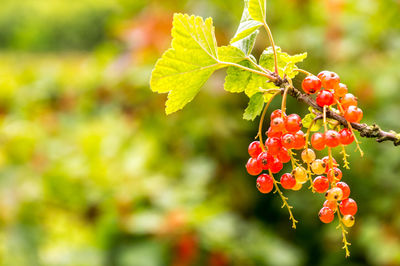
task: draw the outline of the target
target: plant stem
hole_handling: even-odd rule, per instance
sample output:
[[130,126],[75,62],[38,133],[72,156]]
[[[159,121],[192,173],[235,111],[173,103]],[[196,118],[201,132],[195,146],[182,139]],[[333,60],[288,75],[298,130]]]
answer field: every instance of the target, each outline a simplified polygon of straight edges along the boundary
[[294,70],[293,68],[293,71],[297,71],[307,75],[308,76],[313,75],[313,74],[305,70],[301,69],[299,69],[295,68]]
[[339,206],[339,205],[337,202],[337,213],[339,222],[339,226],[338,224],[337,228],[341,228],[342,232],[342,239],[344,246],[341,248],[345,249],[346,254],[346,258],[350,256],[350,252],[348,248],[348,247],[352,244],[347,241],[346,234],[348,234],[348,233],[345,229],[342,220],[340,213]]
[[268,36],[270,42],[273,50],[274,58],[274,62],[275,72],[279,77],[278,69],[278,65],[277,54],[275,45],[271,30],[270,29],[266,22],[263,23],[263,24]]
[[276,81],[277,79],[277,78],[267,73],[252,69],[241,65],[236,63],[228,62],[219,61],[220,64],[231,66],[237,67],[243,70],[251,72],[265,77],[271,80],[272,81]]
[[279,91],[274,94],[273,94],[267,103],[264,109],[260,118],[258,133],[257,135],[259,139],[260,145],[263,151],[267,150],[266,149],[263,142],[262,137],[262,127],[263,123],[266,113],[267,110],[270,104],[274,98],[276,96],[281,92]]

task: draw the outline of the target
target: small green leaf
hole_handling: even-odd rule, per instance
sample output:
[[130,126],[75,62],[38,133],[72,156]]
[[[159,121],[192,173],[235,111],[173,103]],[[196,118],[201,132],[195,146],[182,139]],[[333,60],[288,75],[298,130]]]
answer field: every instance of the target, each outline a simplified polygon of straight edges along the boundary
[[248,106],[245,110],[244,114],[243,115],[243,119],[250,120],[254,120],[261,112],[263,108],[264,104],[264,98],[263,93],[256,93],[250,98]]
[[241,61],[246,57],[242,50],[236,47],[232,46],[221,46],[223,47],[218,47],[218,59],[223,62],[237,63]]
[[249,0],[249,13],[252,19],[253,19],[262,23],[264,23],[266,19],[266,0]]
[[247,57],[248,57],[253,49],[256,39],[257,36],[259,32],[257,29],[256,31],[251,34],[248,36],[238,41],[231,43],[231,45],[236,47],[243,51]]
[[[303,127],[308,128],[309,128],[313,120],[315,119],[316,115],[313,113],[309,113],[302,119],[302,123]],[[318,131],[323,125],[323,121],[320,119],[313,124],[313,125],[310,130],[313,131]]]
[[[227,74],[225,78],[224,89],[229,92],[235,93],[239,93],[244,91],[246,88],[252,75],[252,73],[238,68],[236,67],[228,67],[227,72]],[[251,63],[248,61],[244,61],[240,63],[240,64],[246,67],[251,67]]]

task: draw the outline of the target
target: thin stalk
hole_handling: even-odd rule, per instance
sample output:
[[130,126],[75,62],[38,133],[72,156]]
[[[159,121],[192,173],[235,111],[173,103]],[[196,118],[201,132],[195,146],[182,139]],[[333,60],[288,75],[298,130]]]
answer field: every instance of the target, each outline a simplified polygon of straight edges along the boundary
[[248,71],[265,77],[271,80],[272,81],[276,81],[277,79],[277,78],[267,73],[266,73],[256,70],[243,66],[239,64],[229,62],[225,62],[221,61],[218,63],[226,65],[231,66],[237,67],[246,71]]
[[274,62],[275,72],[279,77],[278,69],[278,65],[277,54],[275,46],[275,43],[273,38],[272,33],[269,27],[265,21],[263,24],[268,36],[270,42],[273,50],[274,58]]
[[273,94],[267,103],[264,109],[260,118],[258,133],[257,135],[259,139],[260,145],[263,151],[267,150],[266,149],[263,142],[262,137],[262,127],[263,123],[266,113],[267,110],[270,104],[274,98],[276,96],[281,92],[279,91],[274,94]]
[[343,224],[341,215],[340,214],[339,208],[339,204],[337,204],[337,211],[336,211],[338,216],[339,224],[337,227],[337,228],[341,228],[342,232],[342,239],[344,246],[341,248],[345,249],[346,254],[346,258],[350,256],[350,252],[348,248],[351,244],[351,243],[347,241],[346,234],[348,234],[348,233]]

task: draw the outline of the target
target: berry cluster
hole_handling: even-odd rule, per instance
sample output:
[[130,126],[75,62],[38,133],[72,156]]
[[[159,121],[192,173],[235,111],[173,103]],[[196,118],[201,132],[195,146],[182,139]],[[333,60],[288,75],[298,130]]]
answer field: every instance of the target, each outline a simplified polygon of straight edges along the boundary
[[[309,75],[302,81],[302,89],[309,94],[317,94],[316,99],[317,104],[322,108],[323,112],[313,109],[315,118],[308,127],[306,134],[302,131],[302,118],[297,114],[286,115],[285,111],[286,107],[285,92],[282,102],[282,108],[272,111],[270,118],[270,125],[266,133],[267,138],[264,144],[262,140],[261,132],[264,115],[260,121],[259,141],[254,141],[249,145],[248,150],[250,157],[246,165],[247,172],[251,175],[259,175],[256,182],[258,190],[262,193],[270,193],[274,187],[283,200],[283,206],[287,206],[293,228],[296,228],[296,222],[291,211],[292,207],[287,203],[287,199],[282,193],[278,185],[285,189],[300,190],[305,183],[309,181],[312,192],[325,193],[326,200],[318,215],[322,223],[332,223],[336,212],[342,230],[344,246],[347,256],[349,253],[345,227],[350,227],[354,225],[355,220],[354,216],[357,211],[357,204],[353,199],[349,198],[350,188],[345,182],[341,181],[343,174],[332,154],[332,149],[341,145],[344,158],[344,167],[348,168],[347,155],[344,147],[356,141],[358,149],[359,146],[352,129],[351,122],[359,122],[362,117],[362,111],[357,106],[357,98],[348,92],[347,86],[340,82],[340,78],[335,72],[323,71],[317,76]],[[344,117],[348,122],[347,128],[341,128],[338,123],[331,124],[326,118],[326,113],[328,109]],[[324,132],[317,132],[312,134],[310,141],[311,129],[318,119],[323,119]],[[291,171],[283,174],[278,182],[273,175],[279,173],[283,168],[283,164],[291,162]],[[328,155],[319,160],[314,150],[321,151],[328,147]],[[301,157],[303,164],[297,159],[294,150],[302,150]],[[338,105],[338,110],[332,107]],[[262,174],[263,170],[268,172]],[[309,148],[310,143],[313,149]]]

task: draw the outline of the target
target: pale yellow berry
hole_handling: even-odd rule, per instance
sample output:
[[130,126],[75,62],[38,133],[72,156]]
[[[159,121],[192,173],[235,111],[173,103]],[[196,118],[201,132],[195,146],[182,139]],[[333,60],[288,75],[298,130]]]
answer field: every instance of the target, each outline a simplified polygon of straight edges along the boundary
[[322,160],[318,159],[316,160],[314,160],[311,165],[311,168],[314,173],[318,175],[325,173],[326,167],[325,163]]
[[305,149],[301,154],[301,156],[302,160],[306,163],[310,163],[314,161],[316,158],[315,152],[311,149]]
[[301,189],[302,188],[302,184],[298,182],[296,182],[296,184],[292,189],[292,190],[297,191]]
[[302,184],[308,181],[308,177],[305,168],[301,167],[296,167],[292,172],[292,174],[295,178],[297,182]]
[[344,215],[342,219],[342,223],[347,227],[352,227],[354,225],[355,221],[355,217],[352,215]]
[[343,191],[338,187],[333,187],[326,192],[325,196],[327,200],[332,201],[340,201],[342,199],[343,195]]

